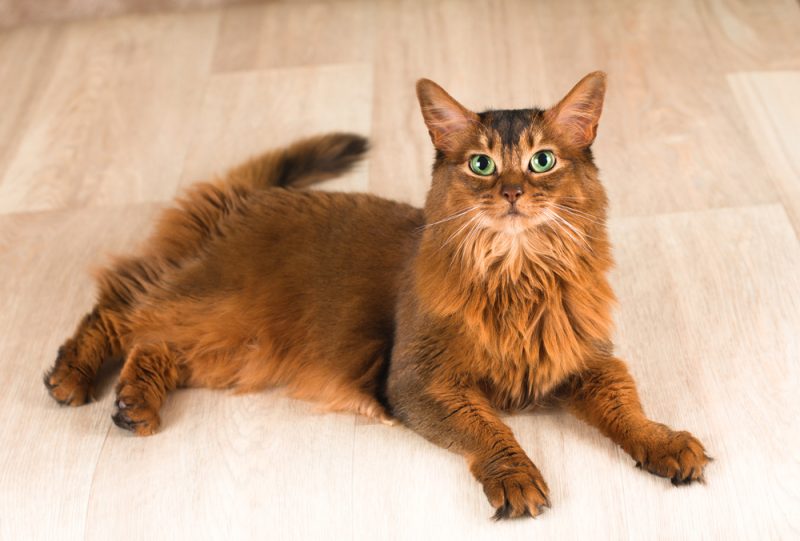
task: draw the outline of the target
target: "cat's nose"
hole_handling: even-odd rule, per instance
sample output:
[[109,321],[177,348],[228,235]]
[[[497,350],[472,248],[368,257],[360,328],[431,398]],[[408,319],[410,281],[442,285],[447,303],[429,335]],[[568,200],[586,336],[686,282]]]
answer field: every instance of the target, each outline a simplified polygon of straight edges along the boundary
[[503,197],[513,204],[523,193],[522,187],[519,184],[503,185],[501,191]]

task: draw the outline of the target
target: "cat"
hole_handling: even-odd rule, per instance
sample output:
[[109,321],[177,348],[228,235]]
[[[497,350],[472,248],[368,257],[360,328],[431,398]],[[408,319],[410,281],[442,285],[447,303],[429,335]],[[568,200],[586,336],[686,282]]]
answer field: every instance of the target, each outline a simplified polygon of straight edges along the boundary
[[709,458],[702,444],[688,432],[675,431],[646,417],[626,365],[614,356],[611,336],[613,293],[606,276],[613,263],[605,225],[607,201],[591,152],[605,96],[606,74],[589,73],[556,105],[548,109],[469,111],[431,80],[419,80],[416,92],[435,152],[432,183],[423,209],[365,194],[330,193],[300,189],[344,173],[363,157],[369,144],[361,135],[337,133],[309,138],[251,160],[215,182],[198,184],[162,215],[155,231],[136,256],[120,258],[98,273],[98,302],[62,347],[44,382],[55,401],[77,407],[91,399],[96,372],[106,358],[125,356],[116,392],[114,423],[139,435],[151,435],[160,427],[159,411],[168,392],[178,387],[233,388],[243,392],[284,385],[293,396],[320,402],[331,410],[352,411],[390,423],[397,420],[434,443],[463,455],[499,518],[535,517],[550,505],[549,490],[541,474],[497,415],[552,404],[563,406],[619,444],[641,468],[679,484],[701,481]]

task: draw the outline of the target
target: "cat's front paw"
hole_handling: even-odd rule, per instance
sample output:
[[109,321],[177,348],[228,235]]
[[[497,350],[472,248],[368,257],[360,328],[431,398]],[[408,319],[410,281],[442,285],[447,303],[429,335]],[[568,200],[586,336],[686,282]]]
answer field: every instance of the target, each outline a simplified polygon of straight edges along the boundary
[[91,401],[92,397],[92,383],[82,372],[75,368],[77,361],[77,353],[71,344],[67,343],[60,348],[54,366],[44,375],[44,383],[51,397],[61,405],[79,406]]
[[707,455],[704,447],[698,439],[688,432],[684,431],[673,431],[668,429],[663,434],[637,446],[632,454],[637,466],[659,476],[669,478],[674,485],[687,484],[697,481],[704,481],[704,469],[711,458]]
[[517,462],[490,475],[478,475],[490,503],[496,510],[493,518],[497,520],[505,518],[515,518],[524,516],[537,517],[546,507],[550,507],[549,490],[541,474],[534,464],[526,457],[522,463]]

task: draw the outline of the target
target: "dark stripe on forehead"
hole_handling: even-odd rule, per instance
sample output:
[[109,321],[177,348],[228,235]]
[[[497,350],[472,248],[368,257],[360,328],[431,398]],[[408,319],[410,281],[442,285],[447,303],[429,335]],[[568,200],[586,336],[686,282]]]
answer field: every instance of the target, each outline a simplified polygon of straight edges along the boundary
[[542,111],[538,109],[519,109],[515,110],[490,110],[479,113],[480,122],[499,135],[504,149],[511,147],[516,146],[519,141],[521,134],[535,124],[541,117]]

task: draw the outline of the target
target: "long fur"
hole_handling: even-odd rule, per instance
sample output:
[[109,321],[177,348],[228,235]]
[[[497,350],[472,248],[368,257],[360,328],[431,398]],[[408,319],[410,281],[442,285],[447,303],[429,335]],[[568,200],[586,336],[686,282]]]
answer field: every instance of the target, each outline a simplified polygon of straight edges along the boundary
[[[500,518],[537,514],[549,504],[548,485],[497,414],[558,402],[612,438],[645,469],[683,483],[701,479],[707,459],[702,444],[686,432],[676,432],[645,418],[634,384],[623,362],[613,357],[611,338],[613,294],[606,276],[612,261],[605,223],[607,200],[589,149],[596,134],[606,77],[596,72],[583,79],[559,104],[548,110],[470,112],[432,81],[420,81],[417,88],[422,111],[437,152],[431,187],[424,210],[368,195],[299,190],[348,171],[366,152],[366,139],[352,134],[331,134],[307,139],[248,161],[218,181],[195,185],[162,215],[153,234],[135,255],[120,258],[97,274],[98,302],[62,347],[44,381],[52,397],[63,404],[78,405],[88,402],[99,366],[110,357],[126,358],[118,385],[114,423],[141,436],[157,432],[161,422],[159,411],[169,391],[181,386],[232,388],[242,392],[284,385],[294,396],[317,401],[328,409],[353,411],[389,422],[396,418],[430,440],[463,455]],[[542,148],[558,156],[552,171],[535,174],[526,164]],[[493,157],[498,169],[484,178],[470,171],[468,162],[477,153]]]

